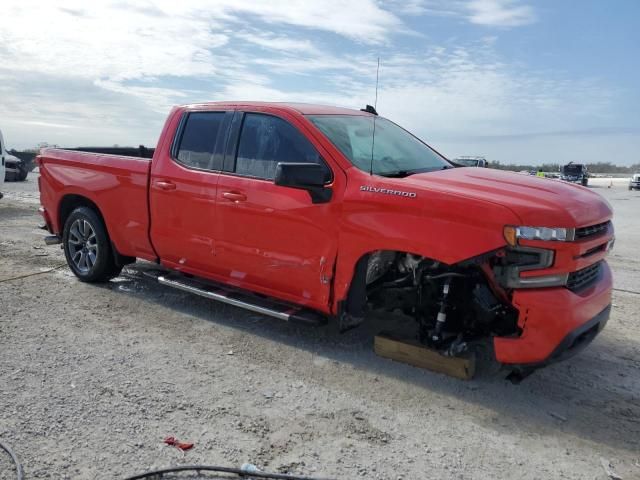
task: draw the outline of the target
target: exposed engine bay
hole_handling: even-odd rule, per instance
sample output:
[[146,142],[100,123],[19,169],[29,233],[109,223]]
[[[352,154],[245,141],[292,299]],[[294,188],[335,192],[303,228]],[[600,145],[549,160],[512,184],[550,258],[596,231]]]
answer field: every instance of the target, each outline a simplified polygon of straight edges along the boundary
[[[501,257],[495,254],[472,259],[453,266],[412,254],[389,251],[376,251],[366,257],[366,302],[369,309],[388,311],[399,310],[415,319],[418,325],[418,338],[420,342],[449,356],[457,356],[467,351],[471,344],[495,336],[519,335],[517,323],[518,311],[511,306],[506,292],[499,287],[493,287],[487,277],[492,271],[493,264],[500,264]],[[360,268],[361,276],[365,274],[364,268]]]

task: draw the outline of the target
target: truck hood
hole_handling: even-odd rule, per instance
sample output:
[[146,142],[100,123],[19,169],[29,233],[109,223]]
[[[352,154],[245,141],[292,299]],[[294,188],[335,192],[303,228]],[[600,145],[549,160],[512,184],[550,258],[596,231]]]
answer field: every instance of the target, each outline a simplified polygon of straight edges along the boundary
[[608,221],[612,214],[612,209],[606,200],[598,194],[588,188],[556,180],[497,170],[481,168],[453,168],[440,171],[413,175],[398,180],[398,187],[417,191],[427,190],[462,196],[482,202],[488,202],[501,205],[511,210],[521,220],[521,225],[559,227],[580,227]]

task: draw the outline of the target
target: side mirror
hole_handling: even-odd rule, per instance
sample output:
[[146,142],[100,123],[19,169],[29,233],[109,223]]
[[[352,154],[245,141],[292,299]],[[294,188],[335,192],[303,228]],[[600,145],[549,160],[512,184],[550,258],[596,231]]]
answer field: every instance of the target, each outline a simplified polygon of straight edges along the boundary
[[325,169],[322,165],[314,163],[299,163],[279,162],[276,168],[274,183],[280,186],[306,190],[309,192],[313,203],[325,203],[331,200],[332,194],[332,189],[325,187]]

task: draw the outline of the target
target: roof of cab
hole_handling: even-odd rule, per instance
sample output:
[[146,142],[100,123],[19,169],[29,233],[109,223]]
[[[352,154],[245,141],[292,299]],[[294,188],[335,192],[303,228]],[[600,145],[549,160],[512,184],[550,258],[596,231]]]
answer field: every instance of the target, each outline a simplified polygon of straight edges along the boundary
[[279,102],[240,101],[239,101],[231,101],[227,102],[211,102],[183,105],[182,108],[203,110],[209,108],[218,108],[222,107],[235,108],[269,107],[281,110],[287,110],[306,115],[320,115],[324,114],[331,115],[358,115],[367,116],[372,114],[360,110],[323,105],[303,103]]

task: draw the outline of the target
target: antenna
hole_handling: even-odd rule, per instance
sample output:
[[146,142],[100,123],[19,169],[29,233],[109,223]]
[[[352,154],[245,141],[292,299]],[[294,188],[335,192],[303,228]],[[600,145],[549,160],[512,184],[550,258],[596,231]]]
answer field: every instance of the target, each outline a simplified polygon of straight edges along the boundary
[[374,109],[377,109],[377,107],[378,91],[379,77],[380,57],[378,56],[377,60],[376,79],[375,94]]
[[[378,115],[377,110],[378,88],[379,80],[379,76],[380,58],[378,55],[377,62],[376,76],[375,95],[374,106],[372,110],[374,115],[373,120],[372,145],[371,150],[370,175],[372,176],[373,174],[374,152],[375,140],[376,120]],[[366,111],[370,111],[369,107]]]

